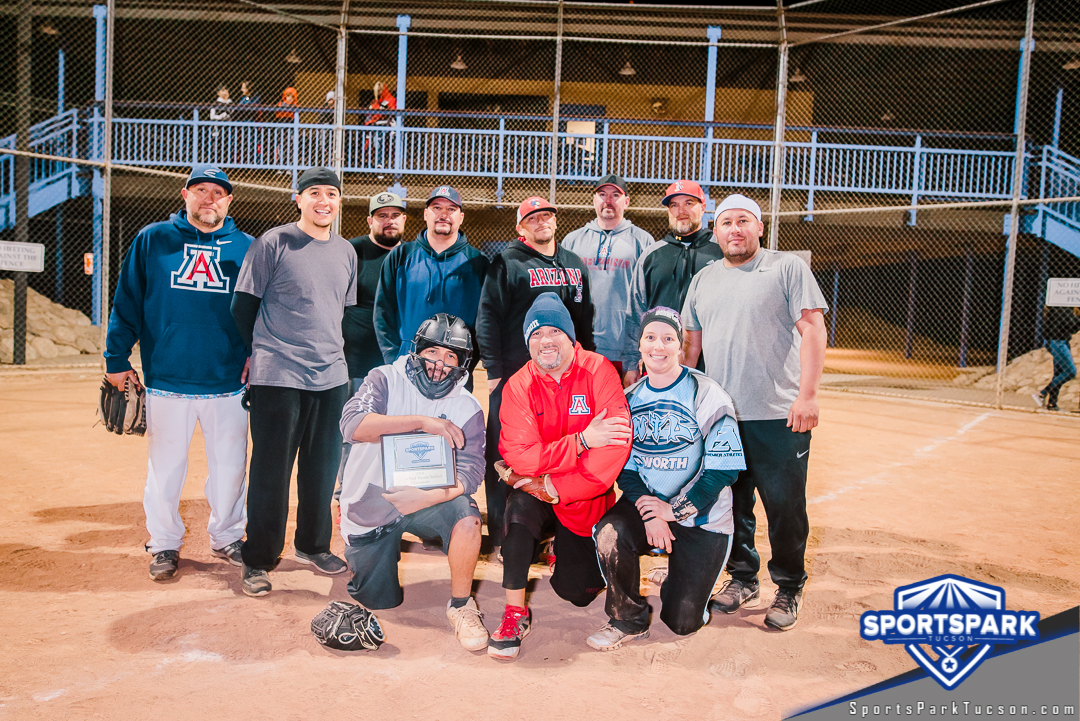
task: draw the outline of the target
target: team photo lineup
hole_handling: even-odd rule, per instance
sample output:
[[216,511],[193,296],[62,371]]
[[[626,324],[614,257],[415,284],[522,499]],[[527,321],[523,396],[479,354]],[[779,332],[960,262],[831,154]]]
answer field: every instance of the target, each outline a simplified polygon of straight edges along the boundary
[[[669,232],[658,240],[625,217],[632,191],[619,175],[605,175],[593,188],[594,219],[578,229],[558,229],[559,208],[540,196],[521,201],[506,248],[490,259],[467,240],[465,200],[450,184],[432,187],[421,215],[389,190],[369,197],[366,235],[347,240],[333,230],[343,202],[341,177],[329,168],[309,167],[296,180],[297,220],[251,237],[229,215],[234,188],[223,169],[199,163],[181,184],[182,209],[139,230],[124,258],[109,316],[99,414],[110,431],[147,435],[148,463],[143,497],[150,579],[162,582],[195,571],[181,562],[186,529],[179,508],[196,424],[205,441],[209,540],[213,555],[236,567],[243,593],[258,600],[274,592],[273,572],[286,550],[294,469],[296,493],[292,557],[323,575],[347,574],[350,602],[334,600],[310,622],[318,643],[339,650],[377,650],[387,637],[376,614],[409,602],[399,574],[404,533],[440,548],[448,563],[447,628],[467,651],[515,660],[533,625],[528,592],[532,564],[545,562],[554,594],[580,608],[602,597],[607,621],[580,642],[606,652],[649,638],[652,612],[677,637],[694,634],[717,615],[768,604],[764,626],[782,632],[796,627],[807,581],[807,471],[826,347],[825,298],[803,258],[763,247],[762,209],[741,193],[718,199],[709,228],[706,193],[690,178],[671,181],[662,200]],[[482,613],[473,591],[482,552],[500,567],[506,606]],[[768,522],[768,575],[777,593],[765,599],[755,538],[761,512]],[[667,557],[658,564],[659,609],[642,595],[642,556]],[[473,371],[481,364],[487,376],[486,412],[473,393]],[[344,543],[344,559],[330,550],[335,529]],[[131,364],[137,346],[142,372]]]

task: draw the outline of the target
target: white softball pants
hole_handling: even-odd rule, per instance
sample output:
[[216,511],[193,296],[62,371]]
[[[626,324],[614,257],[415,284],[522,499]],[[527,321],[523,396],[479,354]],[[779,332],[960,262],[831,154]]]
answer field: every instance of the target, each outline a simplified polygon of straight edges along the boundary
[[178,509],[187,471],[189,449],[196,423],[200,424],[204,438],[208,469],[204,492],[210,507],[208,530],[212,548],[220,549],[242,538],[246,523],[246,480],[248,415],[241,405],[241,395],[209,399],[171,398],[147,394],[146,402],[147,432],[149,444],[148,470],[143,503],[150,540],[148,550],[152,553],[168,550],[180,550],[186,530]]

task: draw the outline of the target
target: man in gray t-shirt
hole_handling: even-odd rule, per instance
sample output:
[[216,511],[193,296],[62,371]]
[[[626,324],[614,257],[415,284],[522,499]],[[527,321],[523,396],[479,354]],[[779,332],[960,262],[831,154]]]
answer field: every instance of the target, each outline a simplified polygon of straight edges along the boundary
[[331,500],[343,442],[338,423],[350,387],[341,331],[344,308],[356,304],[357,255],[348,241],[329,230],[340,206],[340,179],[327,168],[310,168],[299,177],[297,203],[301,216],[298,222],[269,230],[250,245],[238,278],[232,312],[241,335],[252,348],[248,393],[252,449],[249,477],[247,539],[243,547],[243,592],[250,596],[264,596],[272,590],[267,572],[275,567],[284,548],[290,483],[294,460],[298,460],[297,485],[298,496],[295,559],[332,575],[347,570],[344,562],[329,551],[332,533]]
[[731,578],[713,600],[712,607],[728,614],[759,603],[759,558],[755,546],[755,491],[760,494],[768,522],[772,557],[768,565],[771,577],[779,589],[765,620],[766,625],[785,631],[795,626],[806,578],[804,558],[808,531],[805,488],[811,431],[818,423],[817,393],[824,363],[826,338],[823,313],[829,309],[808,265],[795,255],[763,249],[759,242],[764,229],[758,204],[743,195],[731,195],[718,206],[714,231],[725,258],[700,271],[690,284],[682,314],[686,332],[686,364],[693,367],[704,349],[706,373],[728,391],[734,403],[747,467],[732,486],[734,525],[732,549],[727,566]]

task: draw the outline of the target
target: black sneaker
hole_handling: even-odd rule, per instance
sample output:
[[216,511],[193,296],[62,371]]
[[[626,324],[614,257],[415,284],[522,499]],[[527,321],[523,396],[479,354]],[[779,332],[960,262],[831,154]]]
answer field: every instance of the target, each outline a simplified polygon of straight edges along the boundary
[[262,568],[254,568],[244,565],[244,578],[240,585],[245,595],[256,598],[267,595],[273,587],[270,584],[270,577]]
[[781,631],[786,631],[795,627],[803,595],[802,589],[795,590],[779,588],[772,605],[766,615],[765,620],[766,625]]
[[719,593],[713,596],[710,604],[711,608],[727,614],[732,614],[742,607],[752,608],[758,606],[760,602],[760,592],[758,582],[748,583],[733,578],[726,581]]
[[149,566],[149,576],[152,581],[161,581],[172,579],[176,574],[178,569],[179,555],[179,550],[165,550],[154,554],[153,558]]
[[225,559],[231,564],[238,567],[243,565],[242,555],[241,554],[242,540],[238,540],[219,549],[212,549],[212,554],[217,557]]
[[339,574],[347,570],[347,564],[340,558],[329,552],[314,554],[307,554],[296,550],[294,555],[297,561],[303,564],[309,565],[313,565],[320,571],[326,574],[331,575]]

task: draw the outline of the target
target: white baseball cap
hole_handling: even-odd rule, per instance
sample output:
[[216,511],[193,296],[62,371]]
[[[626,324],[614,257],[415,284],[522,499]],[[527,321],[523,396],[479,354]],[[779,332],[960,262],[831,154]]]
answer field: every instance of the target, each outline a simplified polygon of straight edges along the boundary
[[756,217],[759,222],[762,222],[762,214],[759,205],[753,200],[741,194],[733,194],[728,196],[717,206],[714,217],[718,217],[722,213],[728,210],[735,209],[740,209],[749,211]]

